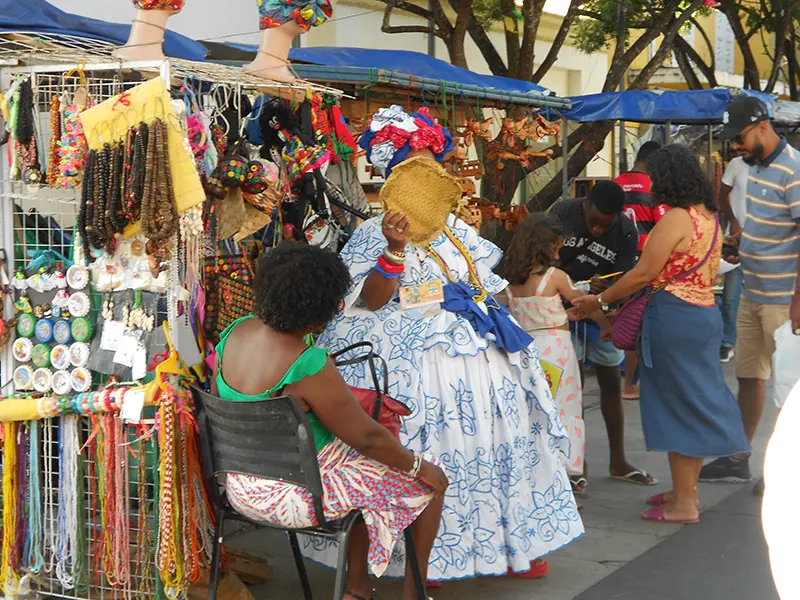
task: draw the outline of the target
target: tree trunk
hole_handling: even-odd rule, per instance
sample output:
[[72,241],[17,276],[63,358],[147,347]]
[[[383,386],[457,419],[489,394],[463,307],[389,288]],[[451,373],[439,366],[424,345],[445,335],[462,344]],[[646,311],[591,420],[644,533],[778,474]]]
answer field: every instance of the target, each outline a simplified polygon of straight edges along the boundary
[[[572,180],[581,173],[592,159],[603,149],[605,140],[611,131],[614,125],[613,121],[600,121],[602,122],[588,123],[580,126],[576,133],[580,132],[580,137],[584,138],[570,155],[567,161],[567,170],[568,180]],[[535,198],[530,199],[527,204],[530,211],[545,210],[560,199],[562,192],[562,171],[560,170],[547,185],[539,191]]]

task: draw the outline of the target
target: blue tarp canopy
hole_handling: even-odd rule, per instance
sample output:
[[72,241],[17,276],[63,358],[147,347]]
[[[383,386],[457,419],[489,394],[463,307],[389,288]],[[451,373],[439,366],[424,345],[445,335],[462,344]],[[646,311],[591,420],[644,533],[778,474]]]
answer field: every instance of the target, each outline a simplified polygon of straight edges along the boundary
[[713,88],[715,89],[682,91],[675,90],[659,91],[633,91],[613,92],[571,97],[572,108],[560,113],[568,119],[579,122],[589,122],[607,120],[620,120],[633,122],[686,124],[713,123],[721,122],[725,109],[732,98],[737,94],[757,97],[766,103],[772,116],[774,111],[775,99],[767,94],[745,90],[732,90],[725,88]]
[[[122,45],[127,41],[131,25],[112,23],[70,14],[55,7],[44,0],[0,0],[0,33],[17,32],[33,33],[80,37]],[[166,55],[175,58],[198,61],[204,61],[207,51],[205,46],[189,38],[167,30],[164,41],[164,51]]]
[[414,76],[441,80],[453,83],[493,88],[497,90],[520,93],[536,92],[549,95],[549,90],[534,83],[502,77],[479,74],[422,53],[410,51],[337,47],[307,47],[291,49],[289,57],[293,61],[337,67],[353,67],[369,69],[384,69]]

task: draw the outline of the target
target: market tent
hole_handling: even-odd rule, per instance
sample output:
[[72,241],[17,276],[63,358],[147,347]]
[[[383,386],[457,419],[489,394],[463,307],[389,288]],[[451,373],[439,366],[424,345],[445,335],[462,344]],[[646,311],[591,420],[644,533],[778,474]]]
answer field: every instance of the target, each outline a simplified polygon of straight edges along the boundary
[[726,108],[731,99],[737,94],[757,97],[766,103],[772,115],[775,107],[775,99],[767,94],[745,90],[732,90],[725,88],[713,88],[715,89],[682,91],[673,90],[659,91],[634,91],[612,92],[571,97],[572,108],[560,114],[567,119],[579,122],[589,122],[605,120],[619,120],[644,123],[659,123],[688,124],[721,122]]
[[[130,30],[130,24],[116,24],[66,13],[43,0],[0,0],[0,33],[23,33],[91,39],[121,45],[127,41]],[[189,38],[167,30],[164,41],[164,50],[166,55],[175,58],[198,61],[204,61],[207,51],[205,46]]]
[[290,56],[291,61],[337,67],[351,67],[369,69],[382,69],[404,73],[417,77],[423,77],[457,83],[493,88],[499,90],[520,93],[536,92],[549,95],[550,91],[543,87],[533,83],[514,79],[480,74],[451,64],[423,53],[411,51],[338,47],[308,47],[291,49]]
[[[402,50],[326,47],[292,48],[289,55],[293,68],[299,76],[314,81],[323,81],[335,84],[351,83],[368,85],[383,84],[398,87],[422,90],[426,93],[447,95],[453,98],[481,98],[499,103],[563,109],[570,105],[566,99],[553,95],[551,91],[533,83],[502,77],[481,74],[456,66],[422,53]],[[221,44],[209,42],[210,60],[227,61],[241,61],[257,52],[257,46],[231,43]]]

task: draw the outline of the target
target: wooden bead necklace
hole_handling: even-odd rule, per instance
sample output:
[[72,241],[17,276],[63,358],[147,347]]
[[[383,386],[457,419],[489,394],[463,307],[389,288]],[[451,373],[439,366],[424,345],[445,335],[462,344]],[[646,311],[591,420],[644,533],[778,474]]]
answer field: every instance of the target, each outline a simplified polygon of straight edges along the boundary
[[142,224],[142,231],[152,244],[156,246],[164,246],[178,229],[179,220],[173,187],[167,147],[166,125],[162,120],[157,119],[152,123],[147,148],[145,181],[141,212]]
[[58,149],[61,138],[62,126],[61,99],[58,95],[54,95],[51,99],[50,104],[50,118],[51,134],[49,148],[49,156],[47,174],[47,184],[53,187],[57,184],[59,172],[59,156]]

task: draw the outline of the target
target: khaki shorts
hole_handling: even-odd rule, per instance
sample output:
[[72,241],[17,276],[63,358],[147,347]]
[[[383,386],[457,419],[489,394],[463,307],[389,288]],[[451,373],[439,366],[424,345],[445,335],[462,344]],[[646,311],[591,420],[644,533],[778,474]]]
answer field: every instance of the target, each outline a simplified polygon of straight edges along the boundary
[[774,332],[789,319],[790,305],[758,304],[742,298],[738,309],[737,326],[737,343],[735,351],[735,369],[737,378],[766,380],[770,379],[772,355],[775,351]]

